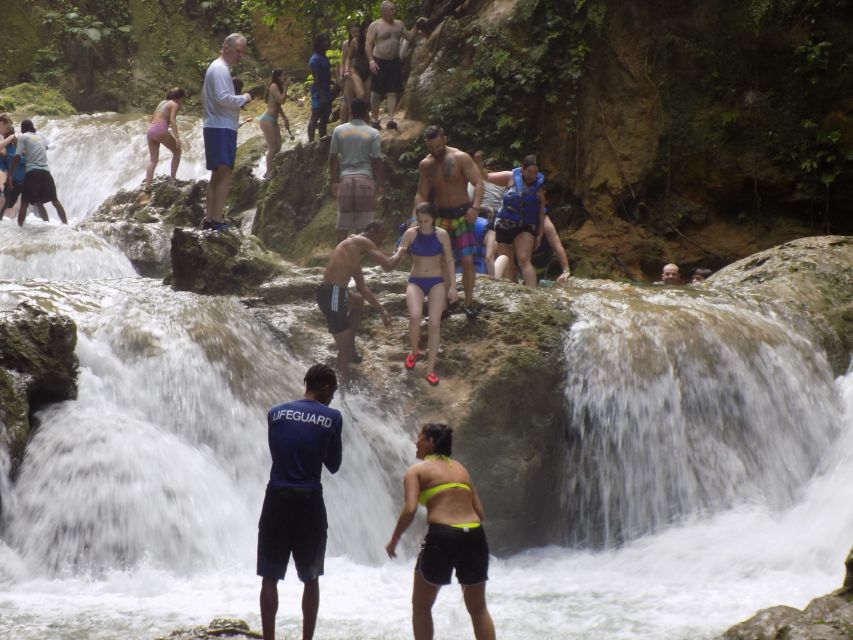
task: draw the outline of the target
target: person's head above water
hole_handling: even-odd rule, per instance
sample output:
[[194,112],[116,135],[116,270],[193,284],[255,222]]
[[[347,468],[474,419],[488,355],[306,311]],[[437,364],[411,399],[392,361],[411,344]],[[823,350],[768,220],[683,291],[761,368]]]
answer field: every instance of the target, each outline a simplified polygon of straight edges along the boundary
[[429,125],[424,132],[424,140],[427,147],[433,157],[438,158],[443,157],[446,151],[446,136],[441,126],[435,125]]
[[711,269],[703,268],[699,268],[694,270],[691,281],[691,284],[698,284],[704,282],[712,273]]
[[677,285],[681,283],[680,271],[678,266],[672,262],[664,266],[662,271],[661,278],[664,284],[671,285]]
[[330,403],[338,386],[336,373],[332,368],[324,364],[318,363],[310,367],[306,373],[304,379],[306,396],[310,395],[313,399],[326,405]]
[[440,423],[425,423],[421,429],[418,438],[418,457],[421,458],[428,454],[452,456],[452,438],[453,430],[450,426]]
[[26,119],[21,121],[20,126],[22,133],[28,133],[26,132],[35,133],[36,129],[33,123],[30,119]]

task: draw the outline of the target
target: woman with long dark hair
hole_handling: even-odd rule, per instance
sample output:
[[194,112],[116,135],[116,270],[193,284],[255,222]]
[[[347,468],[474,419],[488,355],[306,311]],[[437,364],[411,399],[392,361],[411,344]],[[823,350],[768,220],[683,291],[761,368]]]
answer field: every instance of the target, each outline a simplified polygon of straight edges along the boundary
[[289,78],[285,77],[282,69],[273,69],[271,79],[265,91],[264,98],[266,105],[266,111],[257,119],[268,146],[266,157],[266,170],[264,178],[269,176],[274,158],[280,149],[282,144],[280,127],[278,120],[280,114],[283,119],[286,127],[290,126],[282,108],[282,104],[286,98]]
[[[159,148],[161,144],[173,153],[171,165],[170,180],[174,182],[181,157],[181,142],[176,120],[176,115],[186,97],[186,93],[181,87],[174,87],[167,92],[164,99],[158,104],[152,117],[147,132],[147,141],[150,159],[146,169],[146,176],[144,186],[145,192],[150,191],[154,173],[159,157]],[[171,127],[172,133],[168,132]]]
[[415,212],[417,225],[404,232],[396,255],[408,251],[412,258],[412,267],[406,291],[406,298],[410,319],[410,337],[411,351],[405,360],[405,367],[409,370],[414,368],[418,360],[424,355],[419,349],[424,300],[427,300],[429,313],[428,328],[427,370],[426,379],[433,386],[438,385],[440,380],[436,374],[435,369],[440,338],[440,326],[442,314],[446,307],[448,296],[453,303],[458,299],[455,278],[455,269],[450,237],[446,230],[435,227],[436,211],[433,203],[420,203]]
[[343,56],[342,61],[343,76],[346,80],[345,96],[349,101],[359,98],[370,104],[371,81],[372,75],[365,49],[366,33],[370,20],[364,20],[361,24],[354,22],[350,23],[349,28],[350,39],[342,47]]

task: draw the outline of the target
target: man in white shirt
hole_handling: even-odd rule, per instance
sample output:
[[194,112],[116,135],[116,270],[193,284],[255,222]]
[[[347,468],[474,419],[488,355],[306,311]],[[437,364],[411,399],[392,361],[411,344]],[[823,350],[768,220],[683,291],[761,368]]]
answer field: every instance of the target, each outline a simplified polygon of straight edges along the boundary
[[240,109],[252,99],[250,94],[235,95],[230,69],[240,61],[246,51],[247,41],[243,34],[233,33],[224,40],[220,56],[209,65],[205,75],[202,93],[203,97],[203,131],[207,169],[211,170],[211,177],[207,189],[206,217],[202,229],[218,231],[228,230],[229,226],[224,221],[224,206],[231,184],[236,153]]

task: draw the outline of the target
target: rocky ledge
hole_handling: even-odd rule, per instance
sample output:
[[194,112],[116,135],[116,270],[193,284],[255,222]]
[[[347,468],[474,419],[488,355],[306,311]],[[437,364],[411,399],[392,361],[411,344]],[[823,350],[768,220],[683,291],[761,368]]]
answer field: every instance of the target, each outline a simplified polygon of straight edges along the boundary
[[44,404],[75,398],[78,362],[74,351],[76,344],[76,325],[70,318],[56,314],[50,314],[24,302],[12,311],[0,312],[0,436],[7,443],[11,458],[13,476],[20,462],[33,425],[32,414]]

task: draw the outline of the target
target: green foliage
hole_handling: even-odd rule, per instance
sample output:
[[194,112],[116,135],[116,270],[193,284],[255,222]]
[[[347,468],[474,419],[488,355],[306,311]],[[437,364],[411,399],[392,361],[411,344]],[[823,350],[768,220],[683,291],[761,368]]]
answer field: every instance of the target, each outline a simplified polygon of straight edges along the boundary
[[[263,17],[265,24],[271,28],[276,27],[278,20],[285,15],[292,15],[311,24],[310,32],[315,34],[324,31],[336,33],[350,21],[367,16],[375,19],[379,17],[379,6],[382,0],[242,0],[242,5],[252,11],[258,11]],[[397,16],[408,24],[412,22],[421,4],[418,0],[397,0]]]
[[50,34],[50,47],[41,50],[42,54],[37,61],[37,65],[47,65],[55,62],[55,56],[51,52],[62,51],[66,59],[76,59],[78,63],[84,60],[94,61],[95,66],[104,67],[109,65],[117,51],[126,52],[132,44],[131,16],[127,0],[90,0],[72,3],[67,0],[51,0],[48,4],[48,8],[42,12],[42,20]]
[[541,122],[546,111],[558,102],[568,105],[566,127],[573,132],[576,125],[576,101],[579,83],[590,47],[587,40],[602,30],[606,12],[606,3],[596,0],[520,0],[510,20],[510,31],[483,27],[475,19],[465,18],[448,22],[442,31],[443,49],[459,60],[470,60],[464,70],[452,67],[445,74],[442,98],[429,105],[429,119],[450,128],[457,143],[480,146],[493,153],[509,148],[515,157],[529,152],[540,145]]

